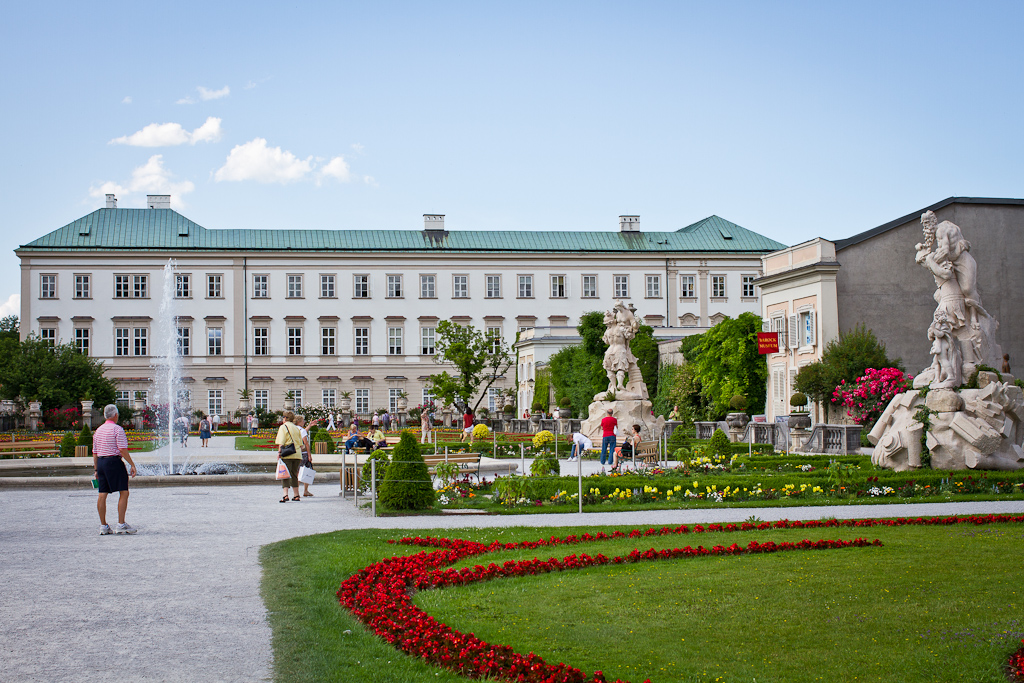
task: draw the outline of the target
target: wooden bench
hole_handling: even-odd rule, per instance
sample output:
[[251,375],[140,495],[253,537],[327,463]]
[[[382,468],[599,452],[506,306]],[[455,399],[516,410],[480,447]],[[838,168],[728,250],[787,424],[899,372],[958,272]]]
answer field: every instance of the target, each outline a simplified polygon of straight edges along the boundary
[[459,464],[460,470],[466,473],[472,473],[480,481],[480,473],[481,453],[451,453],[447,454],[441,453],[429,453],[423,455],[424,460],[427,464],[429,473],[433,476],[436,474],[435,466],[445,462]]
[[659,442],[655,441],[641,441],[637,446],[635,456],[636,460],[647,466],[655,464],[659,458]]
[[26,441],[24,442],[0,443],[0,457],[7,458],[50,457],[58,455],[57,443],[54,441]]

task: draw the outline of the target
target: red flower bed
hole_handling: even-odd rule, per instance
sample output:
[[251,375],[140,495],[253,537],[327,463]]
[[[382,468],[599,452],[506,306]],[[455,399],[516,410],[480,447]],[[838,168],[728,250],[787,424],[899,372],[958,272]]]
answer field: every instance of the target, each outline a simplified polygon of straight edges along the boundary
[[[500,550],[628,536],[633,537],[661,535],[664,530],[650,529],[606,534],[575,536],[547,541],[506,544],[495,541],[488,545],[464,540],[428,537],[404,538],[399,543],[441,548],[405,557],[393,557],[370,565],[343,582],[337,594],[339,601],[376,634],[405,653],[471,678],[492,677],[523,683],[604,683],[606,679],[600,670],[588,676],[580,670],[563,663],[550,664],[536,654],[521,655],[508,646],[487,643],[471,634],[464,634],[434,619],[413,604],[410,594],[412,590],[462,585],[510,576],[522,576],[584,568],[591,566],[707,556],[861,547],[882,543],[859,538],[849,541],[837,540],[801,541],[797,543],[751,542],[745,548],[738,545],[661,550],[634,550],[627,555],[609,558],[603,555],[570,555],[561,559],[508,561],[499,566],[493,563],[458,570],[445,568],[465,558]],[[687,533],[677,529],[666,528],[665,533]]]
[[[1009,680],[1015,683],[1024,683],[1024,646],[1022,646],[1011,655],[1007,663],[1007,676]],[[1024,638],[1020,641],[1024,644]]]

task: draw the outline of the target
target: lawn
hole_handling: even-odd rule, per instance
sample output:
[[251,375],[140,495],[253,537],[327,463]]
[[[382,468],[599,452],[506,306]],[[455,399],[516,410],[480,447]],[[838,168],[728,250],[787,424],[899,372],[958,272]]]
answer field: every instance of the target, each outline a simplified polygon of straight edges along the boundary
[[[1014,524],[745,531],[616,539],[577,545],[496,552],[464,560],[455,567],[586,553],[613,556],[639,550],[803,540],[879,538],[883,546],[757,555],[701,557],[598,567],[533,576],[516,577],[416,593],[414,602],[440,622],[493,643],[508,644],[521,653],[535,652],[550,663],[564,662],[589,673],[600,668],[611,679],[666,681],[1005,681],[1001,668],[1024,634],[1020,557],[1024,554],[1024,524]],[[366,565],[386,557],[422,552],[420,548],[385,543],[406,535],[433,535],[428,531],[347,531],[288,540],[263,548],[263,592],[274,634],[276,681],[453,681],[465,679],[407,656],[367,631],[335,598],[339,583]],[[436,533],[486,543],[498,539],[508,542],[612,530],[608,527],[441,531]]]

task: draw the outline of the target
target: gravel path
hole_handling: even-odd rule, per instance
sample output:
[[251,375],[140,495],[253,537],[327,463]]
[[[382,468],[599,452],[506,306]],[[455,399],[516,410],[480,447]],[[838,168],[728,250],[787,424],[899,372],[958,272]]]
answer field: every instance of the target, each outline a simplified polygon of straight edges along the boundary
[[[140,529],[136,536],[99,536],[94,493],[90,490],[7,489],[0,494],[0,537],[7,588],[0,603],[1,658],[0,679],[14,681],[250,681],[271,680],[270,630],[259,592],[259,547],[286,538],[343,529],[536,526],[643,525],[741,521],[754,514],[763,520],[988,513],[1023,513],[1024,501],[911,505],[702,510],[500,516],[373,518],[337,496],[337,484],[314,485],[316,497],[284,505],[277,503],[280,489],[272,485],[141,488],[132,491],[127,521]],[[116,520],[115,501],[109,500],[108,519]]]

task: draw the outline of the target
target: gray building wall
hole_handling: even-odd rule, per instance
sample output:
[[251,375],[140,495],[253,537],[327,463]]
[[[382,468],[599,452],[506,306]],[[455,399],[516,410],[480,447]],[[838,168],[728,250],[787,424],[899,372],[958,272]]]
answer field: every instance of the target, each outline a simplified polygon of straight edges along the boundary
[[[915,375],[931,364],[930,345],[926,335],[936,304],[932,297],[935,290],[933,277],[925,268],[915,263],[915,244],[922,241],[920,216],[926,208],[883,230],[884,226],[837,243],[837,258],[841,266],[837,275],[839,326],[842,333],[863,322],[885,344],[889,357],[901,357],[908,372]],[[971,252],[978,264],[978,287],[984,307],[1000,324],[997,340],[1010,358],[1011,368],[1016,376],[1024,376],[1024,200],[987,200],[963,199],[939,203],[933,210],[940,221],[949,220],[957,224],[971,245]]]

